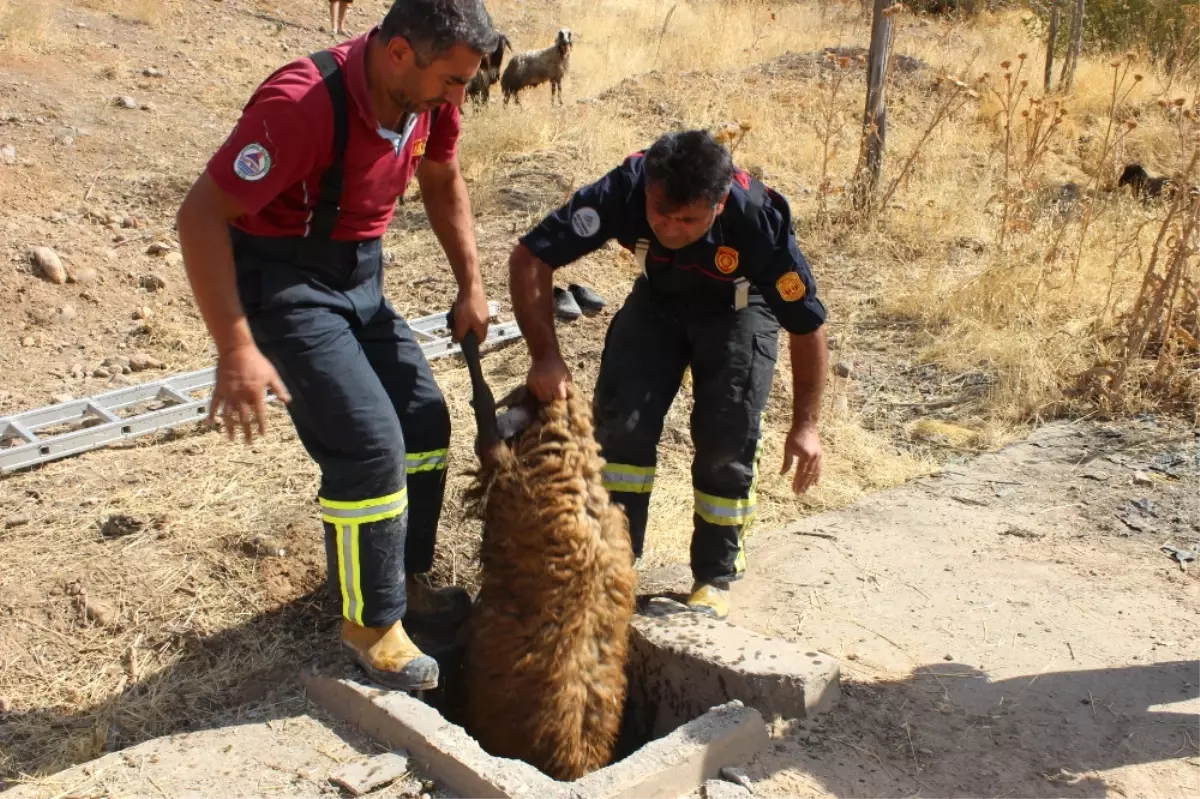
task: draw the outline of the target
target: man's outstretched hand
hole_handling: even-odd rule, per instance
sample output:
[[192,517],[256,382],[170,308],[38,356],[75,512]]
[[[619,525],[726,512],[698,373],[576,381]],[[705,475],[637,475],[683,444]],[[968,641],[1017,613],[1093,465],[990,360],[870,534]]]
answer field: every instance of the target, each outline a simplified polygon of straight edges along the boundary
[[213,424],[219,411],[230,441],[236,440],[236,426],[241,425],[247,445],[253,440],[252,421],[256,423],[259,435],[266,435],[266,392],[268,388],[286,404],[291,401],[290,395],[275,369],[266,357],[254,345],[245,345],[219,355],[216,371],[216,381],[206,422]]
[[823,449],[816,426],[812,424],[793,425],[786,439],[784,449],[784,461],[781,474],[786,474],[791,468],[794,460],[796,464],[796,472],[793,479],[793,492],[804,493],[809,488],[819,483],[823,457]]

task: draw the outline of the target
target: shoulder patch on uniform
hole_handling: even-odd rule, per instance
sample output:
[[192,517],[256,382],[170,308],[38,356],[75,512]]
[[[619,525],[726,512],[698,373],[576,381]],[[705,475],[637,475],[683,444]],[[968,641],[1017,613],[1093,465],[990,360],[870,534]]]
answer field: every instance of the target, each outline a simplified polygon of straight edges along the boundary
[[806,293],[806,288],[804,283],[799,274],[795,272],[788,272],[779,278],[776,282],[776,287],[779,292],[783,300],[790,302],[797,301],[803,298]]
[[579,236],[584,238],[593,236],[599,231],[601,222],[599,214],[594,208],[587,206],[583,206],[578,209],[572,214],[571,221],[571,225],[574,232]]
[[751,184],[751,177],[748,172],[741,169],[735,169],[734,176],[735,181],[744,189],[749,189]]
[[722,274],[729,274],[733,272],[738,268],[739,262],[739,255],[736,249],[726,246],[719,246],[716,252],[715,261],[715,265]]
[[269,153],[259,143],[252,143],[247,145],[239,152],[234,161],[233,167],[235,174],[244,180],[255,181],[259,180],[266,176],[271,166],[271,159]]
[[421,137],[414,140],[413,151],[413,157],[420,157],[424,155],[426,150],[427,137]]

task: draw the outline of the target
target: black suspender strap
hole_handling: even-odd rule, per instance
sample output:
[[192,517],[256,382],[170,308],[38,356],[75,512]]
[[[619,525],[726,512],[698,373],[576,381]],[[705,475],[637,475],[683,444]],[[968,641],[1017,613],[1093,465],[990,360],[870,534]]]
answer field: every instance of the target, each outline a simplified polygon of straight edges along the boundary
[[751,177],[751,184],[749,189],[746,210],[746,217],[750,220],[756,220],[758,214],[764,205],[766,189],[764,184],[756,178]]
[[307,236],[314,238],[330,239],[337,221],[343,184],[344,156],[348,134],[348,102],[346,89],[339,65],[330,50],[321,50],[309,56],[320,72],[330,96],[333,112],[334,130],[333,159],[329,167],[322,176],[317,199],[313,209]]

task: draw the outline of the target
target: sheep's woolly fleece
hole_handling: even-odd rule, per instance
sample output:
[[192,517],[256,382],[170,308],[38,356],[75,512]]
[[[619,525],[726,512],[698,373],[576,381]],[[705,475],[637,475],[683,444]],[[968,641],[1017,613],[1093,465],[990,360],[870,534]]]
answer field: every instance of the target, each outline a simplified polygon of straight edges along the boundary
[[626,667],[629,623],[634,610],[636,579],[626,517],[601,485],[602,460],[594,436],[589,409],[571,389],[568,399],[542,405],[531,425],[479,471],[469,498],[485,521],[480,553],[482,583],[473,616],[466,665],[466,729],[492,755],[524,760],[557,780],[572,780],[609,764],[617,741],[627,689]]

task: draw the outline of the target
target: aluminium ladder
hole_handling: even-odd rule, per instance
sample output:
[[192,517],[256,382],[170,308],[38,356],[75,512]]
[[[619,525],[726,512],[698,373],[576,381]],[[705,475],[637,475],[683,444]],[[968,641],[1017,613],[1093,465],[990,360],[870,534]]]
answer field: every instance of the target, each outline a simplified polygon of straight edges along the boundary
[[[106,446],[110,444],[204,418],[209,412],[210,392],[200,399],[191,396],[193,392],[213,388],[217,370],[212,367],[124,388],[91,397],[70,401],[0,418],[0,475]],[[461,352],[460,346],[452,342],[446,326],[448,314],[440,313],[406,320],[426,357],[431,360]],[[519,338],[521,334],[516,321],[490,324],[484,345],[497,344]],[[120,416],[116,411],[131,410],[150,403],[166,406]],[[49,435],[39,435],[45,428],[60,428],[67,425],[73,428]],[[494,321],[499,309],[498,302],[488,302],[489,314]],[[268,403],[278,398],[268,390],[266,397]]]

